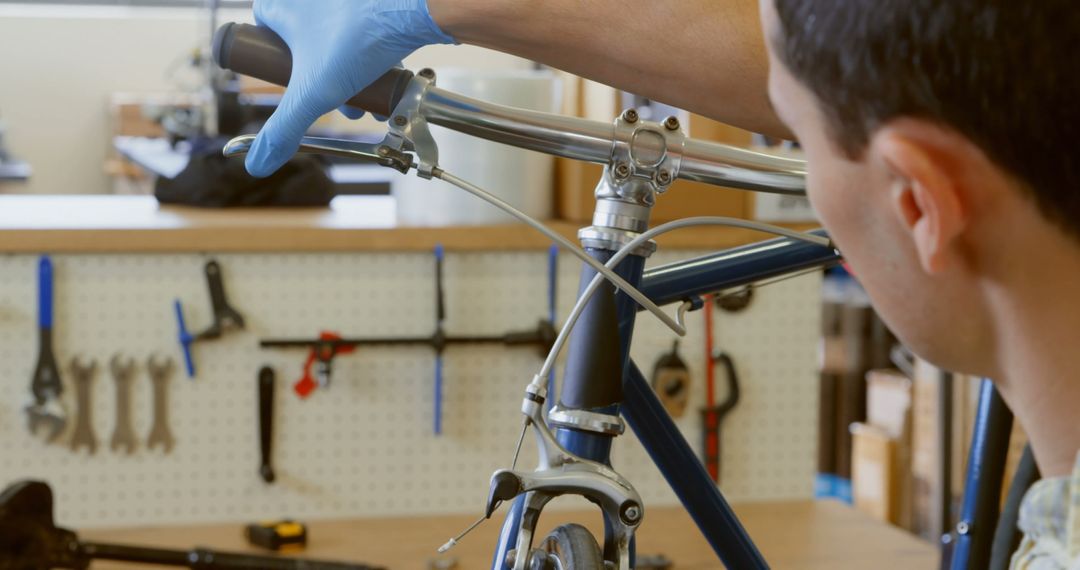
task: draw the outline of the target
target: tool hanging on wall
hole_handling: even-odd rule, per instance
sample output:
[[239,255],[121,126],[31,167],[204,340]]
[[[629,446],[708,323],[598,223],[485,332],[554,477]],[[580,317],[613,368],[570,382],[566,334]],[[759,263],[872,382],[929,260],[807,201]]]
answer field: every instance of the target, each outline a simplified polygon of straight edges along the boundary
[[321,331],[317,343],[311,347],[307,358],[302,368],[302,376],[293,386],[294,390],[301,398],[305,398],[318,388],[325,388],[329,386],[331,378],[333,360],[336,356],[355,352],[355,345],[341,344],[342,339],[339,334],[328,331]]
[[272,449],[273,422],[276,377],[273,368],[264,365],[259,371],[257,380],[258,386],[260,449],[261,460],[259,474],[265,483],[273,483],[276,477],[272,467],[271,453]]
[[[420,345],[432,347],[435,352],[433,414],[434,434],[440,434],[442,430],[443,355],[447,346],[465,344],[501,344],[507,346],[536,346],[544,357],[554,342],[556,333],[553,322],[556,300],[555,291],[558,248],[553,247],[549,250],[548,265],[548,319],[541,320],[533,330],[509,332],[501,335],[448,335],[445,331],[446,306],[443,285],[444,250],[440,245],[434,249],[435,269],[435,330],[431,336],[402,337],[343,338],[334,333],[322,332],[318,339],[265,339],[260,341],[260,348],[309,348],[310,352],[304,366],[304,374],[294,386],[294,391],[302,398],[309,396],[316,388],[324,388],[330,385],[330,374],[334,357],[351,352],[360,346],[399,346]],[[317,367],[314,379],[310,371],[313,365]],[[554,382],[553,376],[549,376],[549,385]]]
[[36,434],[41,426],[47,427],[46,441],[55,442],[63,432],[67,424],[67,415],[61,399],[63,384],[53,351],[53,267],[51,259],[47,256],[41,256],[38,266],[38,321],[39,353],[31,384],[32,401],[25,408],[30,434]]
[[147,360],[147,371],[152,384],[153,396],[153,423],[147,439],[147,449],[152,450],[160,446],[165,454],[169,454],[176,443],[170,429],[168,419],[168,385],[173,369],[173,360],[167,357],[160,362],[156,359],[156,355],[150,355]]
[[97,439],[93,429],[92,414],[92,387],[96,369],[96,361],[92,360],[84,366],[76,356],[71,359],[70,367],[77,394],[77,405],[75,427],[70,444],[71,451],[76,451],[84,447],[88,449],[89,454],[94,454],[97,447]]
[[136,367],[134,359],[129,358],[125,363],[120,354],[115,354],[110,361],[110,370],[115,386],[116,404],[115,408],[116,414],[115,424],[109,448],[114,452],[119,452],[122,447],[128,456],[134,452],[136,445],[136,439],[131,418],[131,390]]
[[[727,353],[713,348],[713,323],[712,319],[713,303],[713,295],[705,296],[705,306],[704,317],[705,327],[706,407],[702,409],[704,460],[706,468],[714,481],[720,483],[721,465],[721,427],[725,418],[736,406],[740,399],[740,386],[738,374],[733,360]],[[718,404],[716,394],[715,367],[718,363],[724,368],[727,385],[727,394],[724,400]]]
[[48,570],[56,568],[86,570],[95,559],[147,565],[209,570],[382,570],[376,567],[360,564],[222,552],[199,548],[187,551],[81,541],[73,531],[55,526],[53,511],[54,500],[51,488],[45,483],[37,481],[23,481],[10,486],[0,494],[0,569],[23,570]]
[[243,316],[228,303],[224,286],[222,272],[220,265],[216,260],[210,260],[205,264],[204,271],[206,276],[211,303],[213,316],[212,324],[200,333],[192,335],[186,327],[181,301],[177,298],[174,302],[174,310],[178,327],[178,337],[184,357],[186,368],[189,378],[194,378],[196,373],[192,352],[192,344],[198,341],[209,340],[220,338],[227,331],[244,329],[245,325]]
[[671,416],[677,418],[683,416],[687,405],[691,380],[689,369],[685,362],[678,353],[679,341],[675,340],[671,351],[662,355],[653,367],[652,385],[660,400]]

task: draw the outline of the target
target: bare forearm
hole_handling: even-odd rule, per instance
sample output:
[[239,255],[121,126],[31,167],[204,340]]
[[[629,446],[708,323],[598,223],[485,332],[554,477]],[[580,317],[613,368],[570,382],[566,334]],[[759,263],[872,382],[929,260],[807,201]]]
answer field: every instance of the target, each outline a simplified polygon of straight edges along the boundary
[[784,136],[786,132],[771,110],[766,96],[767,61],[759,23],[756,0],[679,0],[671,3],[646,0],[429,0],[429,7],[437,24],[460,41],[517,55],[753,131]]

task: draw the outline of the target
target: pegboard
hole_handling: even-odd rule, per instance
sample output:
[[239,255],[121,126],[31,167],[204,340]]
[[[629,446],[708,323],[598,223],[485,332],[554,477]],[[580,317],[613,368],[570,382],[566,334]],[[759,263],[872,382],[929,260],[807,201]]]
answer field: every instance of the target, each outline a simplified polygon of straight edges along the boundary
[[[434,327],[433,257],[425,254],[218,254],[230,302],[247,318],[247,330],[193,346],[199,376],[191,381],[183,373],[172,308],[173,298],[183,299],[188,328],[195,332],[209,324],[210,310],[201,255],[55,255],[55,351],[63,372],[69,413],[75,410],[69,363],[72,356],[97,360],[93,420],[99,446],[96,454],[72,453],[65,443],[48,445],[28,434],[23,413],[37,352],[36,318],[37,256],[19,255],[0,257],[0,359],[7,365],[0,382],[0,483],[38,477],[54,485],[59,523],[78,528],[293,517],[318,518],[480,512],[492,471],[508,465],[519,427],[522,390],[542,362],[534,348],[450,347],[445,354],[443,435],[432,435],[433,351],[425,347],[363,348],[334,360],[333,385],[302,402],[291,393],[306,352],[258,349],[258,338],[313,337],[324,329],[350,336],[428,335]],[[723,427],[723,489],[732,501],[811,497],[816,441],[816,362],[820,278],[807,275],[759,290],[749,311],[736,315],[716,313],[716,339],[734,356],[743,377],[742,402]],[[489,334],[531,328],[546,315],[546,253],[450,253],[444,263],[448,334]],[[106,362],[118,352],[140,362],[133,392],[133,419],[141,444],[131,457],[108,450],[115,412],[114,386]],[[169,385],[170,424],[177,443],[170,455],[145,449],[151,423],[151,386],[144,362],[151,353],[171,357],[177,366]],[[279,480],[268,486],[259,477],[256,374],[263,364],[277,370],[274,464]],[[614,463],[637,487],[649,505],[678,504],[674,496],[631,433],[615,444]],[[697,409],[704,401],[702,317],[692,313],[682,351],[694,374],[689,412],[678,424],[696,448],[700,439]],[[669,349],[673,336],[650,316],[640,318],[632,354],[647,374],[659,354]],[[559,315],[565,316],[574,302],[580,263],[564,252],[559,259]],[[681,251],[657,254],[649,264],[660,264],[702,253]],[[533,449],[526,446],[524,464],[532,463]]]

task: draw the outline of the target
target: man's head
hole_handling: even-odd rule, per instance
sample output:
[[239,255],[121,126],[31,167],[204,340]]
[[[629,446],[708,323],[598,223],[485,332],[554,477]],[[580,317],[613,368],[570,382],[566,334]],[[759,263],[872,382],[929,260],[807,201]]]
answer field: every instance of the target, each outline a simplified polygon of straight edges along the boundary
[[1052,224],[1053,234],[1072,246],[1080,243],[1080,164],[1071,148],[1080,134],[1080,78],[1070,52],[1080,25],[1080,12],[1067,0],[950,0],[760,0],[770,58],[770,96],[778,113],[802,142],[809,164],[809,194],[820,216],[862,280],[880,312],[904,341],[928,358],[953,369],[990,374],[998,372],[989,356],[995,348],[986,283],[1009,262],[993,257],[994,236]]

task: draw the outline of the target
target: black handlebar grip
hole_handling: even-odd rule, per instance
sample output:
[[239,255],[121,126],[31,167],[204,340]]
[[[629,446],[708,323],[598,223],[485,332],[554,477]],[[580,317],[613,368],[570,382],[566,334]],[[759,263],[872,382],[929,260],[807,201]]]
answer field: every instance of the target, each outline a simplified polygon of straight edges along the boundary
[[[287,86],[291,77],[292,63],[291,51],[286,43],[270,29],[247,24],[227,23],[220,27],[214,35],[212,52],[214,60],[220,67],[281,86]],[[389,116],[403,96],[406,88],[413,75],[411,71],[394,67],[349,100],[348,105],[382,116]]]

